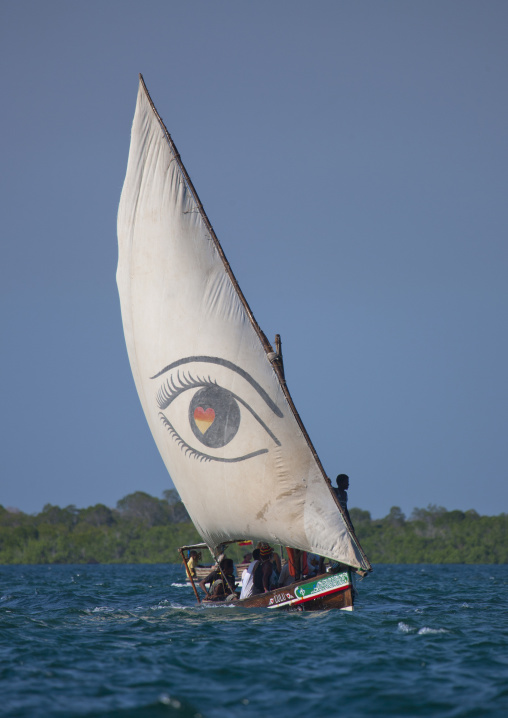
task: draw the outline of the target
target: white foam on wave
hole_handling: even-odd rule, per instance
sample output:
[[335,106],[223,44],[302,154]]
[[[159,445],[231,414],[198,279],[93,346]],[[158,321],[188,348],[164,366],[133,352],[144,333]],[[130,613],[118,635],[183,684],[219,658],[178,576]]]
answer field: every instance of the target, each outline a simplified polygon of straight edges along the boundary
[[416,635],[425,635],[447,633],[449,632],[445,629],[441,628],[438,629],[425,626],[419,629],[415,628],[404,622],[400,621],[398,624],[398,629],[401,633],[405,633],[407,634],[412,633],[416,633]]
[[157,604],[150,607],[150,610],[163,610],[169,607],[171,607],[171,603],[167,599],[163,599],[165,600],[162,600]]
[[196,608],[193,606],[183,605],[178,602],[166,599],[163,599],[157,604],[150,606],[148,610],[153,611],[166,611],[169,609],[189,609]]
[[92,613],[109,613],[114,611],[115,609],[105,606],[98,606],[96,607],[90,611],[90,609],[87,609],[87,612]]
[[398,623],[398,630],[403,633],[412,633],[416,631],[416,629],[409,625],[401,621],[401,622]]
[[172,588],[173,587],[184,588],[188,588],[189,586],[189,584],[183,583],[171,583]]
[[170,695],[166,694],[160,694],[159,699],[160,703],[170,706],[178,710],[180,709],[182,705],[180,701],[177,699],[171,697]]

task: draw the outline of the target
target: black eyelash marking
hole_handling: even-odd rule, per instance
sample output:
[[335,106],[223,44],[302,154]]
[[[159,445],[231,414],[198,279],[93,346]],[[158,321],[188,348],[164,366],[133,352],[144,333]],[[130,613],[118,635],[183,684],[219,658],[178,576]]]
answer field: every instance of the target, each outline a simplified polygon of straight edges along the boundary
[[159,413],[159,417],[165,427],[181,449],[183,450],[186,456],[189,455],[193,458],[197,458],[201,461],[209,462],[213,459],[205,455],[189,446],[179,435],[175,430],[162,411]]
[[181,377],[178,370],[176,378],[177,383],[175,383],[174,377],[170,376],[160,388],[156,396],[157,404],[161,410],[166,409],[177,396],[191,388],[217,386],[217,382],[211,380],[210,376],[206,379],[199,377],[195,378],[189,373],[183,372]]
[[[176,377],[176,384],[173,375],[170,376],[157,392],[156,398],[159,408],[162,410],[166,409],[174,400],[179,395],[192,388],[200,388],[214,386],[219,386],[217,382],[212,380],[210,376],[206,379],[198,376],[196,379],[189,373],[183,372],[181,377],[178,370]],[[229,392],[235,399],[248,409],[258,422],[265,430],[278,446],[282,444],[255,411],[240,397],[233,393]]]
[[193,356],[178,360],[169,365],[150,378],[155,379],[167,372],[174,369],[179,366],[190,363],[198,362],[202,362],[214,364],[222,366],[234,371],[251,384],[251,385],[275,414],[282,419],[283,413],[266,392],[251,375],[240,367],[227,360],[216,357],[202,356]]
[[229,459],[228,458],[214,457],[207,455],[192,448],[181,438],[162,411],[159,413],[159,417],[165,427],[169,432],[171,436],[177,443],[182,451],[187,455],[193,458],[199,459],[200,462],[219,461],[225,463],[234,463],[248,459],[268,452],[268,449],[262,449],[243,456]]

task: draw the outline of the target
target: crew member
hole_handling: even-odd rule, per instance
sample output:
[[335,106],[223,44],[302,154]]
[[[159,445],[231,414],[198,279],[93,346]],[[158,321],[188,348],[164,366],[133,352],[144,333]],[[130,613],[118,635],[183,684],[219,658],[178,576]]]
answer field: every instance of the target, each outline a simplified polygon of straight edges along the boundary
[[344,513],[353,528],[347,505],[348,499],[347,489],[349,488],[349,479],[348,475],[344,474],[339,474],[336,479],[337,487],[334,491]]

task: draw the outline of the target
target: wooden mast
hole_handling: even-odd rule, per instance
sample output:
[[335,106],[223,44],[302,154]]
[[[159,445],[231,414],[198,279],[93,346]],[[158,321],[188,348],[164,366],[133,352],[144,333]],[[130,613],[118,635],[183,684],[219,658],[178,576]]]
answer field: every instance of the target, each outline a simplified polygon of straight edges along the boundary
[[182,558],[186,571],[188,577],[191,583],[194,592],[197,599],[198,603],[201,603],[201,600],[196,589],[193,578],[188,567],[187,561],[184,555],[183,550],[182,548],[178,548],[179,552]]

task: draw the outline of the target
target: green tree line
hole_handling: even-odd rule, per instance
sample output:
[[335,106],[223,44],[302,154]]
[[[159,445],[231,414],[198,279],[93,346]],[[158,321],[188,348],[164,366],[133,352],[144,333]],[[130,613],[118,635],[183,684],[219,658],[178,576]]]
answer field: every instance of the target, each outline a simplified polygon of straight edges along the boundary
[[[100,504],[83,509],[70,506],[63,508],[47,504],[40,514],[31,515],[0,506],[0,564],[97,563],[176,563],[180,561],[178,547],[201,541],[176,491],[168,489],[160,500],[142,492],[135,492],[118,501],[115,510]],[[355,507],[350,510],[351,519],[361,544],[372,563],[508,563],[508,515],[481,516],[475,511],[448,511],[441,507],[430,505],[425,509],[415,509],[408,520],[397,506],[383,519],[372,519],[369,512]],[[242,549],[236,547],[234,559],[239,560]]]
[[8,510],[0,505],[0,564],[110,563],[179,563],[178,547],[201,540],[175,490],[167,490],[163,499],[155,498],[143,492],[135,492],[121,499],[113,510],[102,504],[79,510],[73,505],[63,508],[47,504],[39,514],[29,515],[19,511]]
[[464,563],[501,564],[508,563],[508,515],[504,513],[497,516],[480,516],[474,509],[463,512],[458,510],[448,511],[444,508],[430,504],[426,509],[415,508],[408,521],[399,507],[392,507],[388,515],[382,519],[372,519],[370,513],[357,508],[351,509],[350,514],[357,535],[365,552],[372,563]]

